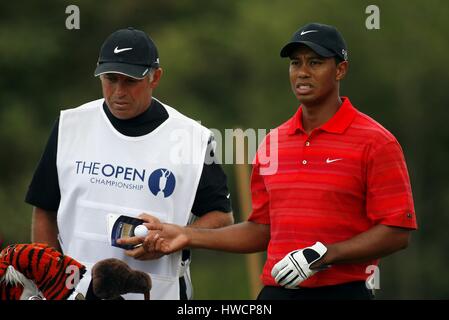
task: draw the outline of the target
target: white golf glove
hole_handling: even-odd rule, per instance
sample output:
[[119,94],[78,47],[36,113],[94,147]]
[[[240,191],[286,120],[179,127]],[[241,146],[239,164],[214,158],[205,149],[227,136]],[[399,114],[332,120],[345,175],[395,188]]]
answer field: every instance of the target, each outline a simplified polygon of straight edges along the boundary
[[312,246],[290,252],[272,268],[271,275],[279,285],[283,286],[290,289],[297,288],[299,284],[320,270],[311,270],[310,266],[315,262],[322,258],[327,251],[327,249],[321,242],[317,242]]

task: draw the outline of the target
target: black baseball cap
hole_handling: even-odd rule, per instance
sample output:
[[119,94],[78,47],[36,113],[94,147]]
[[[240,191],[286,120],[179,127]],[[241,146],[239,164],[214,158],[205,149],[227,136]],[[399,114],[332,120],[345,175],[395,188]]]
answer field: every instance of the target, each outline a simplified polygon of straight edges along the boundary
[[126,29],[121,29],[113,33],[106,39],[101,48],[96,69],[94,75],[98,76],[105,73],[119,73],[133,78],[140,79],[144,78],[148,73],[150,69],[159,67],[159,58],[156,46],[152,40],[145,32],[130,27]]
[[334,27],[329,25],[317,23],[311,23],[302,27],[297,31],[295,32],[290,41],[281,49],[280,56],[283,57],[289,57],[293,51],[300,45],[303,44],[307,46],[320,56],[325,57],[329,57],[338,56],[343,62],[348,60],[347,46],[340,32]]

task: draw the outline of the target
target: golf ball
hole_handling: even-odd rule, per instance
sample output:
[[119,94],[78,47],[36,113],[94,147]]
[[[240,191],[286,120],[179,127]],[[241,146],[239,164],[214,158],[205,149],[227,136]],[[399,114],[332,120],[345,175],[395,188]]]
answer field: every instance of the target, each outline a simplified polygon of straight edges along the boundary
[[148,233],[148,229],[142,224],[136,227],[134,231],[134,235],[138,237],[145,237]]

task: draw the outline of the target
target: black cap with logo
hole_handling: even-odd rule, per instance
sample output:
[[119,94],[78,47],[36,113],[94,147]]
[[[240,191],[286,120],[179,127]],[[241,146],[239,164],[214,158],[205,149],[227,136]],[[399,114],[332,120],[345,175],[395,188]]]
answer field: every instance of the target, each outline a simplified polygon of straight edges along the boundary
[[148,73],[150,69],[159,67],[159,58],[156,46],[152,40],[145,32],[130,27],[126,29],[121,29],[113,33],[106,39],[101,48],[97,66],[94,75],[98,76],[105,73],[119,73],[133,78],[140,79],[144,78]]
[[343,61],[348,61],[348,54],[346,44],[341,34],[335,27],[328,25],[316,23],[310,23],[300,28],[292,37],[289,43],[286,44],[282,49],[280,53],[281,57],[289,57],[291,54],[298,46],[302,44],[307,46],[320,56],[325,57],[329,57],[338,56]]

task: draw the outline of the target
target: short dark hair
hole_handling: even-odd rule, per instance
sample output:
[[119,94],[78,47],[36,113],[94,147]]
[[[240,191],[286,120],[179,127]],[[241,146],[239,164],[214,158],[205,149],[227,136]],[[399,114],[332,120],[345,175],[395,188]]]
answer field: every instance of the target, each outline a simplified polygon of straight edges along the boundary
[[342,62],[345,61],[345,60],[340,57],[336,55],[337,56],[334,56],[335,61],[336,65],[337,65]]

